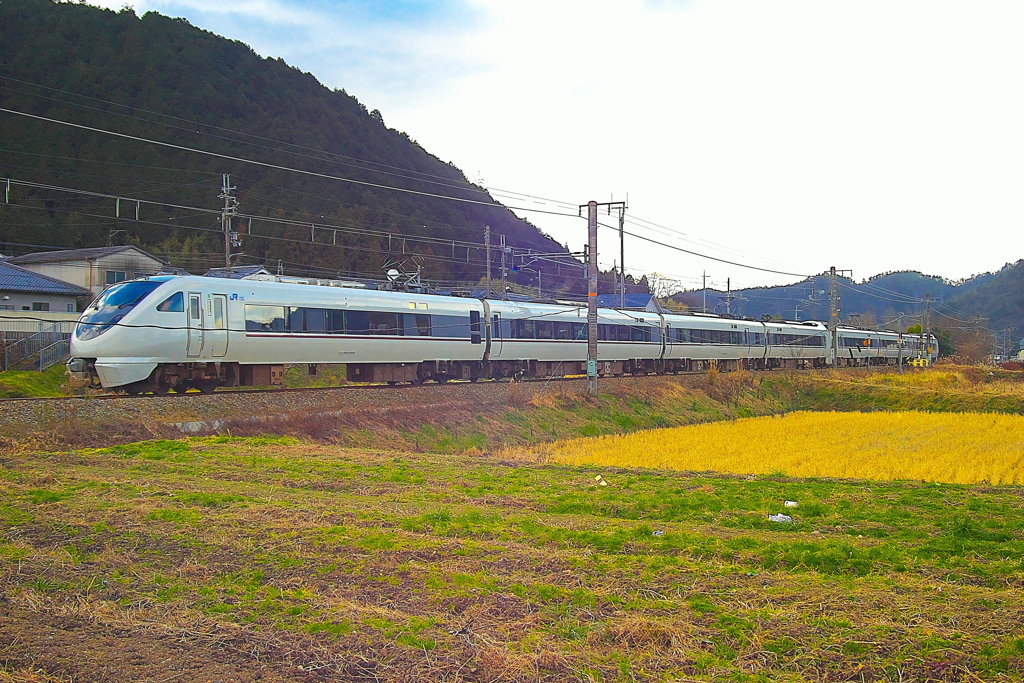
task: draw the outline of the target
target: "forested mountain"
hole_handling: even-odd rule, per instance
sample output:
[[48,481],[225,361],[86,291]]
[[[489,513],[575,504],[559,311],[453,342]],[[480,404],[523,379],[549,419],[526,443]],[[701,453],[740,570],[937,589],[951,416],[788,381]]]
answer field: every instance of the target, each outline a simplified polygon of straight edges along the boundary
[[[40,118],[1,112],[0,176],[13,179],[8,203],[0,205],[0,251],[8,255],[40,250],[38,246],[81,247],[132,242],[194,272],[224,263],[219,209],[222,174],[229,172],[242,215],[232,226],[241,233],[240,263],[278,263],[290,272],[379,276],[387,263],[422,261],[424,275],[435,282],[478,281],[485,273],[484,226],[489,224],[495,246],[504,235],[509,246],[543,252],[563,251],[563,247],[497,203],[458,169],[428,153],[406,134],[387,127],[380,112],[371,111],[341,89],[333,91],[278,59],[261,58],[247,46],[152,12],[138,18],[130,8],[118,12],[45,0],[0,0],[0,106]],[[543,262],[545,287],[583,287],[581,272],[567,256],[560,266]],[[107,197],[88,196],[54,187],[101,193]],[[227,157],[258,161],[268,165],[247,164]],[[270,166],[307,170],[305,175]],[[459,203],[430,194],[469,200]],[[85,129],[116,131],[120,136]],[[163,146],[132,138],[160,141]]]
[[[1024,325],[1024,260],[1004,267],[996,273],[985,273],[957,283],[911,271],[880,274],[859,284],[846,277],[837,277],[841,318],[845,322],[903,328],[920,323],[929,301],[931,321],[938,325],[968,324],[970,318],[980,317],[982,326],[995,330]],[[790,320],[828,320],[830,315],[830,276],[826,273],[792,285],[732,291],[731,305],[727,305],[728,293],[715,290],[706,291],[708,311],[721,313],[727,310],[740,315],[757,318],[768,317]],[[703,306],[704,291],[686,293],[681,298],[689,307],[699,309]]]

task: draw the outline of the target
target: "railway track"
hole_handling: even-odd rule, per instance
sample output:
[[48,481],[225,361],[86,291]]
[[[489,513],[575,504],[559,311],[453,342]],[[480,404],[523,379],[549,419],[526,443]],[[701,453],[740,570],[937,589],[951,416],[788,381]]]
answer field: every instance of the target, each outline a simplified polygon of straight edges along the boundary
[[[471,382],[467,380],[452,380],[448,382],[424,384],[349,384],[338,386],[316,387],[296,387],[276,389],[228,389],[204,393],[200,391],[190,391],[183,393],[96,393],[77,395],[55,396],[35,396],[11,398],[0,398],[0,404],[11,402],[19,402],[67,400],[152,400],[158,398],[236,396],[248,394],[271,395],[276,394],[311,393],[329,391],[372,391],[413,389],[424,387],[508,384],[513,383],[503,380],[482,380],[478,382]],[[560,382],[581,382],[588,378],[583,375],[565,377],[548,377],[526,378],[513,382],[517,384],[526,384]],[[602,381],[621,379],[642,379],[646,377],[671,377],[671,375],[625,375],[614,377],[600,377]],[[674,374],[677,376],[706,375],[701,371],[687,371]]]

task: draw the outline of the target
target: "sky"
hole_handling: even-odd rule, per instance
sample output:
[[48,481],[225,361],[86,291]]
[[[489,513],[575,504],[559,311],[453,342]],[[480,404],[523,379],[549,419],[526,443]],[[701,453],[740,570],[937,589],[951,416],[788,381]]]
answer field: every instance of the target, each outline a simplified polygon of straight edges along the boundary
[[[791,283],[834,266],[861,280],[886,271],[916,270],[957,280],[1024,258],[1020,236],[1024,221],[1024,91],[1019,80],[1024,57],[1024,1],[997,0],[413,0],[90,0],[90,4],[184,17],[198,27],[244,42],[264,56],[281,58],[332,88],[342,88],[444,161],[450,161],[508,205],[572,214],[589,201],[627,201],[626,230],[664,244],[626,237],[626,270],[635,275],[657,273],[692,290],[703,283],[723,289]],[[587,241],[586,221],[579,218],[516,210],[574,252]],[[619,260],[618,230],[600,228],[598,253],[603,268]],[[617,226],[617,217],[604,214],[600,222]]]

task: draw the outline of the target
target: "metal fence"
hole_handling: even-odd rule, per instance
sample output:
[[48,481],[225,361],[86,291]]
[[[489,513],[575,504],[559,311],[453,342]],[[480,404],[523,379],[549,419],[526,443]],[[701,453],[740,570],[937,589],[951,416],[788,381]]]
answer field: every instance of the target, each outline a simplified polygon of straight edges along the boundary
[[2,330],[4,340],[2,362],[4,371],[16,369],[37,369],[41,371],[64,360],[69,354],[70,336],[74,323],[62,322],[52,323],[40,323],[36,332]]

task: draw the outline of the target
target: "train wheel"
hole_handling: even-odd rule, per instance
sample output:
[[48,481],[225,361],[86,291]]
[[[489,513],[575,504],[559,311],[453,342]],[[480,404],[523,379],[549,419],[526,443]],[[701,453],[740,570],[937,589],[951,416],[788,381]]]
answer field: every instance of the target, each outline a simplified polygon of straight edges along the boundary
[[169,384],[165,382],[159,382],[155,388],[154,391],[155,394],[167,394],[171,388]]
[[177,393],[183,394],[187,392],[191,388],[191,384],[187,382],[179,382],[178,384],[170,387],[171,390]]
[[202,393],[206,394],[213,393],[218,384],[215,380],[210,380],[208,381],[201,381],[196,383],[196,388]]

